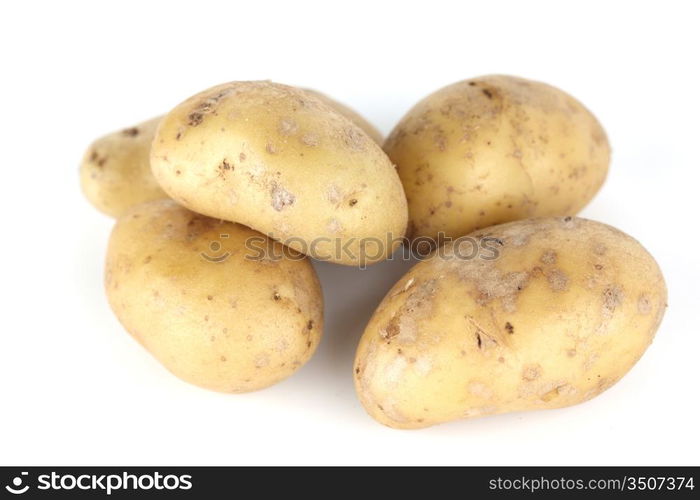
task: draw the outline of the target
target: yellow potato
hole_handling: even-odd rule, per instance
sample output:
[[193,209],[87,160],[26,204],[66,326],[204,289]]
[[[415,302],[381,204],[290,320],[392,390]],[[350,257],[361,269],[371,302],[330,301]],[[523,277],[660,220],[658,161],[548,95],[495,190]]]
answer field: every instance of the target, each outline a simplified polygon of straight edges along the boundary
[[155,177],[170,196],[192,210],[212,217],[239,222],[264,233],[307,255],[347,265],[368,264],[385,259],[399,244],[385,242],[403,237],[407,220],[406,200],[395,169],[383,151],[357,126],[312,95],[295,88],[268,82],[234,82],[215,87],[196,95],[179,105],[163,119],[153,144],[151,162]]
[[[118,220],[110,240],[106,264],[105,285],[111,307],[126,330],[174,374],[186,381],[205,388],[226,392],[245,392],[267,387],[291,375],[310,358],[320,341],[322,330],[322,295],[316,274],[307,258],[244,226],[212,219],[189,211],[169,199],[138,205]],[[273,251],[262,255],[261,250],[269,247]]]
[[145,202],[168,197],[157,183],[151,172],[149,159],[151,144],[161,116],[129,128],[109,134],[93,142],[86,152],[81,163],[80,172],[82,190],[87,198],[98,210],[115,217],[120,216],[133,206]]
[[396,428],[420,428],[452,420],[517,411],[564,407],[586,401],[613,385],[636,363],[652,340],[665,310],[667,294],[664,279],[655,261],[636,240],[607,225],[583,219],[567,217],[524,220],[495,226],[438,249],[426,261],[418,263],[392,288],[371,319],[358,346],[354,370],[357,394],[370,415],[382,423]]
[[529,217],[574,215],[591,199],[601,186],[607,174],[610,152],[606,134],[594,116],[580,103],[562,91],[546,84],[509,76],[487,76],[459,82],[441,89],[422,100],[404,116],[387,139],[384,148],[397,167],[409,204],[409,236],[437,239],[440,233],[453,239],[479,228]]
[[[150,148],[161,116],[138,125],[109,134],[97,140],[89,147],[82,160],[80,171],[82,188],[89,201],[99,210],[111,216],[118,217],[135,205],[145,202],[168,197],[155,180],[150,167]],[[383,138],[377,129],[355,111],[319,92],[305,88],[305,92],[310,93],[357,125],[378,144],[382,144]]]
[[351,108],[343,104],[320,92],[310,89],[303,89],[305,92],[314,96],[320,100],[340,114],[344,116],[364,131],[372,140],[381,145],[383,141],[383,136],[374,126],[361,115]]

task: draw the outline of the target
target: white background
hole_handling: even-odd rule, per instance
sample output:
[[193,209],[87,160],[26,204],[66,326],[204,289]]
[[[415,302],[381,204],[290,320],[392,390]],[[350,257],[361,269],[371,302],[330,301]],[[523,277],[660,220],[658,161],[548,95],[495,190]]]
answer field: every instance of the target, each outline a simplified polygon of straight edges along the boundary
[[[369,2],[130,2],[3,2],[0,11],[1,264],[0,383],[0,464],[698,464],[700,333],[698,231],[700,124],[699,36],[693,2],[444,2],[432,0],[420,4]],[[354,395],[351,369],[355,345],[373,308],[407,265],[387,263],[365,272],[328,264],[317,265],[326,298],[326,335],[314,359],[293,377],[269,389],[246,395],[222,395],[190,386],[170,375],[125,333],[110,312],[102,288],[103,257],[113,220],[96,212],[79,193],[78,162],[91,139],[163,112],[197,91],[229,80],[266,79],[317,88],[356,108],[386,133],[417,99],[453,81],[489,73],[508,73],[550,82],[576,96],[597,114],[609,134],[615,155],[607,183],[582,215],[615,225],[640,240],[659,261],[667,279],[670,306],[656,339],[644,357],[621,382],[594,400],[568,409],[513,414],[448,424],[413,432],[385,428],[367,416]]]

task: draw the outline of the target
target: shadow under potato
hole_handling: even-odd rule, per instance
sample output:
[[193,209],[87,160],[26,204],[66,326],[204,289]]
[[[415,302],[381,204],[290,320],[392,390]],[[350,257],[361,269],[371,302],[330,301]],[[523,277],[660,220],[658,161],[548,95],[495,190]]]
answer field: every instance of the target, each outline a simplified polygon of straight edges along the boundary
[[312,261],[320,279],[324,298],[324,337],[321,342],[320,350],[324,351],[323,358],[331,366],[329,372],[340,380],[343,386],[352,385],[352,367],[357,345],[366,325],[377,307],[391,287],[418,261],[414,259],[408,260],[403,259],[402,250],[398,249],[394,254],[393,259],[374,264],[364,269],[357,267],[340,265],[327,262]]

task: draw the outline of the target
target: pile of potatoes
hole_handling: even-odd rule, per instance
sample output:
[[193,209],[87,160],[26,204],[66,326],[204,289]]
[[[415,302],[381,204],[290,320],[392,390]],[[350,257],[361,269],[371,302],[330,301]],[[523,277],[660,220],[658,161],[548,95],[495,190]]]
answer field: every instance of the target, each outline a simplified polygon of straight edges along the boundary
[[175,375],[198,386],[222,392],[244,392],[265,388],[293,374],[311,358],[323,335],[322,292],[310,258],[363,267],[389,258],[399,246],[425,242],[432,251],[395,284],[375,311],[358,345],[353,371],[358,397],[372,418],[394,428],[419,428],[453,420],[508,412],[574,405],[600,394],[627,373],[651,343],[666,308],[667,293],[662,273],[651,255],[633,238],[606,224],[575,217],[601,187],[607,173],[611,151],[604,129],[580,102],[550,85],[509,76],[486,76],[454,83],[427,96],[404,116],[385,141],[373,126],[352,110],[318,92],[265,81],[241,81],[219,85],[188,98],[165,115],[100,138],[89,147],[80,166],[83,193],[96,208],[118,219],[109,241],[104,284],[111,307],[126,330]]

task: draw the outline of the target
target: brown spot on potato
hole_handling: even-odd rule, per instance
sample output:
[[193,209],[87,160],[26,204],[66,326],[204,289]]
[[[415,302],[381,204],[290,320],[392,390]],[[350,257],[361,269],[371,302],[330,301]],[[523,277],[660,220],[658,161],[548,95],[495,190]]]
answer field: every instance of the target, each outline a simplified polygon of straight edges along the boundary
[[298,126],[295,120],[291,118],[281,118],[278,124],[278,132],[282,135],[288,136],[296,134],[298,130]]
[[[447,138],[443,132],[440,129],[433,137],[434,142],[437,147],[439,151],[444,152],[447,148]],[[432,176],[429,174],[428,176],[429,180],[432,180]]]
[[217,169],[218,173],[217,175],[223,179],[225,180],[226,178],[226,173],[234,171],[234,166],[230,163],[229,163],[227,159],[223,159],[221,163],[218,165]]
[[469,266],[468,271],[471,278],[474,282],[479,293],[477,300],[479,304],[484,305],[495,299],[500,299],[503,308],[507,313],[515,312],[516,308],[516,299],[518,292],[522,291],[527,284],[529,277],[527,272],[512,272],[503,274],[497,269],[483,265],[477,265],[475,266]]
[[637,305],[637,309],[640,314],[645,315],[649,314],[652,310],[651,302],[647,295],[641,294],[638,298]]
[[579,219],[569,216],[567,216],[562,219],[562,226],[566,229],[572,229],[577,228],[580,222]]
[[307,330],[312,330],[314,327],[314,322],[313,320],[309,320],[307,324]]
[[[432,310],[432,301],[437,288],[435,279],[431,279],[411,288],[403,304],[386,326],[380,333],[383,338],[389,340],[395,337],[399,343],[407,344],[415,342],[419,334],[418,321],[430,315]],[[409,280],[408,285],[413,284]]]
[[358,200],[356,199],[351,199],[349,202],[349,206],[355,206],[358,202]]
[[483,330],[477,328],[474,335],[476,340],[477,349],[484,352],[498,345],[497,340]]
[[619,286],[615,285],[611,285],[603,290],[603,305],[604,311],[608,312],[611,315],[619,305],[621,305],[624,299],[624,295],[622,290]]
[[278,211],[282,211],[286,207],[293,205],[296,199],[295,195],[288,191],[282,186],[276,183],[273,183],[270,193],[271,193],[271,203],[274,210]]
[[193,112],[188,115],[188,122],[187,122],[189,126],[195,127],[202,123],[204,117],[203,113],[199,112]]
[[221,99],[230,94],[233,89],[231,88],[226,88],[211,96],[202,100],[192,111],[187,117],[188,121],[187,120],[188,125],[195,127],[202,123],[205,114],[215,113],[215,109]]
[[529,381],[533,381],[537,379],[541,376],[542,372],[542,367],[538,364],[531,365],[524,366],[521,376],[523,380]]
[[336,184],[331,184],[328,188],[326,194],[328,200],[333,204],[337,204],[341,201],[343,196],[342,191]]
[[96,151],[92,151],[90,157],[89,156],[89,161],[95,164],[99,167],[103,167],[106,163],[108,159],[107,156],[100,156]]
[[380,335],[383,339],[388,340],[392,339],[400,333],[399,327],[397,323],[392,320],[384,329],[380,330]]
[[568,278],[565,273],[558,269],[551,269],[545,272],[549,285],[552,290],[557,292],[566,290],[568,286]]
[[355,128],[351,127],[344,130],[343,138],[345,143],[350,149],[358,151],[363,151],[366,147],[366,143],[365,139],[364,134]]
[[122,135],[129,137],[135,137],[139,135],[140,131],[138,127],[133,127],[122,130]]
[[317,134],[313,133],[306,133],[301,136],[301,142],[305,145],[310,147],[314,147],[318,146],[320,142],[320,138]]
[[540,396],[540,399],[545,402],[548,402],[558,397],[559,393],[557,388],[555,388],[551,390]]
[[239,161],[244,162],[246,159],[246,154],[242,152],[239,155]]
[[513,325],[509,322],[506,322],[505,327],[506,330],[508,334],[514,334],[514,329]]
[[544,264],[552,264],[556,263],[557,257],[557,255],[555,251],[551,249],[547,249],[549,250],[545,250],[540,258],[540,262]]

